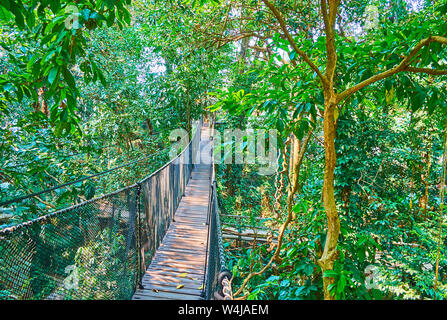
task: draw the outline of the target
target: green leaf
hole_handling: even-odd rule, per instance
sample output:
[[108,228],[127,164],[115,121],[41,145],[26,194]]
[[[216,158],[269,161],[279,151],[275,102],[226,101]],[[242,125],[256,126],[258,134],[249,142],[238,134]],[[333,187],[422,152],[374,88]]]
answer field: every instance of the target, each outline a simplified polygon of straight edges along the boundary
[[9,0],[2,0],[1,4],[0,2],[0,6],[1,6],[8,10],[9,12],[10,8],[10,4]]
[[61,7],[60,0],[50,0],[50,7],[53,13],[57,13],[60,9]]
[[276,122],[276,128],[279,132],[283,132],[285,128],[284,123],[282,119],[278,118]]
[[6,21],[10,21],[13,17],[13,15],[8,9],[3,6],[3,4],[0,4],[0,20]]
[[110,27],[114,24],[115,18],[115,9],[112,9],[108,17],[107,18],[107,26]]
[[293,51],[289,54],[290,60],[294,60],[296,57],[296,53],[297,52]]
[[50,71],[48,76],[48,80],[50,84],[54,84],[53,83],[58,73],[59,69],[58,67],[53,67]]
[[314,270],[314,266],[310,264],[306,264],[303,270],[303,271],[307,276],[311,276],[312,275]]
[[75,81],[72,75],[68,69],[64,66],[62,69],[63,75],[65,80],[71,89],[74,90],[76,89],[76,86]]
[[28,11],[26,14],[26,22],[29,28],[33,28],[33,27],[35,23],[35,15],[34,11]]
[[24,18],[21,11],[20,12],[20,7],[24,8],[21,6],[12,5],[10,8],[11,12],[14,14],[16,23],[18,27],[22,29],[25,28],[24,19]]
[[326,270],[324,273],[324,277],[331,277],[329,278],[337,277],[338,275],[338,273],[336,271],[332,270]]

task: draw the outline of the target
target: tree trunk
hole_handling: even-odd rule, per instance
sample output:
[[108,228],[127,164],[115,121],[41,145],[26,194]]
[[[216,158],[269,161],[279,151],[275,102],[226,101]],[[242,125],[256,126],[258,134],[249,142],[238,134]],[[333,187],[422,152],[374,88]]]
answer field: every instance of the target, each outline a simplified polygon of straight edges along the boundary
[[38,101],[34,104],[34,108],[36,112],[40,111],[41,112],[47,117],[49,117],[50,114],[49,109],[47,103],[45,99],[45,88],[43,87],[37,90],[38,97]]
[[151,120],[148,118],[146,118],[146,122],[148,129],[150,135],[153,135],[154,131],[153,133],[153,126]]
[[191,135],[191,128],[192,130],[191,121],[191,104],[190,93],[189,95],[190,90],[189,85],[186,90],[186,129],[189,135],[190,133]]
[[338,97],[334,90],[335,78],[335,73],[337,62],[337,55],[335,43],[335,21],[340,0],[332,0],[327,2],[324,0],[321,3],[321,8],[326,34],[326,47],[327,55],[325,77],[323,82],[324,104],[324,121],[323,123],[324,129],[325,165],[322,198],[327,220],[327,231],[326,240],[323,252],[318,262],[322,270],[323,276],[324,300],[333,300],[334,296],[329,291],[329,287],[334,281],[334,277],[325,277],[325,272],[333,269],[334,264],[337,254],[337,243],[340,230],[340,223],[337,211],[334,193],[334,173],[336,164],[335,137],[336,130],[334,117],[337,106]]
[[247,38],[243,38],[241,42],[241,46],[239,54],[239,62],[240,64],[239,69],[239,73],[242,74],[243,74],[245,70],[245,66],[247,58],[247,54],[249,45],[250,37],[245,37]]
[[422,216],[426,219],[427,208],[429,203],[429,181],[431,162],[431,153],[430,149],[426,152],[425,157],[426,169],[425,174],[423,174],[421,178],[424,183],[425,189],[424,194],[421,198],[420,202],[420,206],[422,211]]
[[[291,143],[289,161],[289,180],[291,185],[289,188],[289,194],[292,193],[292,201],[294,195],[298,189],[300,168],[301,168],[301,163],[298,163],[301,150],[300,149],[300,142],[292,132],[291,137]],[[292,215],[292,220],[296,219],[296,213],[291,209]]]
[[323,188],[322,196],[327,220],[327,233],[325,245],[323,253],[318,262],[322,270],[323,274],[324,298],[327,300],[333,300],[334,296],[330,294],[328,286],[334,282],[333,277],[324,277],[324,273],[329,270],[332,270],[337,254],[336,248],[340,229],[340,223],[337,211],[334,193],[334,172],[336,163],[335,142],[335,130],[334,111],[336,107],[333,96],[332,94],[331,97],[326,99],[325,103],[324,120],[324,134],[325,156],[325,166]]

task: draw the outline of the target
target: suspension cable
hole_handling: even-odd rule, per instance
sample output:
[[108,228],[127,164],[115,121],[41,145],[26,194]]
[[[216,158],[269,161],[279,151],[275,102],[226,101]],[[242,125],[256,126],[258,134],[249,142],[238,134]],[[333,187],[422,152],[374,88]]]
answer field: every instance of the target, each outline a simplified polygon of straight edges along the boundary
[[52,187],[48,189],[39,191],[34,193],[11,199],[0,203],[0,207],[25,200],[29,198],[36,197],[36,196],[62,188],[93,178],[106,174],[131,165],[142,161],[162,153],[162,152],[170,148],[166,148],[152,154],[124,164],[104,171],[82,178],[62,184]]

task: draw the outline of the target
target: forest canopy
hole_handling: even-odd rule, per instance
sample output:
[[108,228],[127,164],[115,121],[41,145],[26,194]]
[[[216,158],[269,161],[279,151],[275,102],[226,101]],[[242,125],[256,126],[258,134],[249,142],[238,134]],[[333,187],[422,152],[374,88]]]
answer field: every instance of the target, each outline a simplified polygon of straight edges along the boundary
[[[223,238],[232,273],[233,297],[239,299],[447,299],[447,216],[444,208],[447,140],[447,0],[376,0],[372,1],[322,0],[125,0],[1,0],[0,9],[0,228],[18,224],[132,184],[167,163],[170,131],[180,127],[191,133],[194,120],[208,118],[222,135],[227,128],[247,132],[241,148],[248,153],[250,129],[276,130],[278,147],[274,173],[259,175],[260,163],[233,164],[224,152],[216,167],[223,233],[239,236]],[[82,179],[141,158],[142,162],[90,179]],[[54,187],[58,188],[23,201],[13,200]],[[57,186],[81,179],[61,189]],[[229,149],[239,147],[231,141]]]

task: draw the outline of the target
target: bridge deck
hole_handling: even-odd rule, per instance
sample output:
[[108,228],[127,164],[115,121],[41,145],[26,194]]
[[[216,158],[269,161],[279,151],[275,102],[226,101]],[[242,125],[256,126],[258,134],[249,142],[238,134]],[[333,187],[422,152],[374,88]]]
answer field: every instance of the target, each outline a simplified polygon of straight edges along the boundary
[[201,159],[204,163],[195,166],[183,197],[175,214],[174,220],[169,227],[165,236],[142,280],[143,289],[137,289],[132,300],[199,300],[203,291],[208,227],[206,223],[210,186],[210,179],[209,148],[208,128],[202,128],[200,147]]

